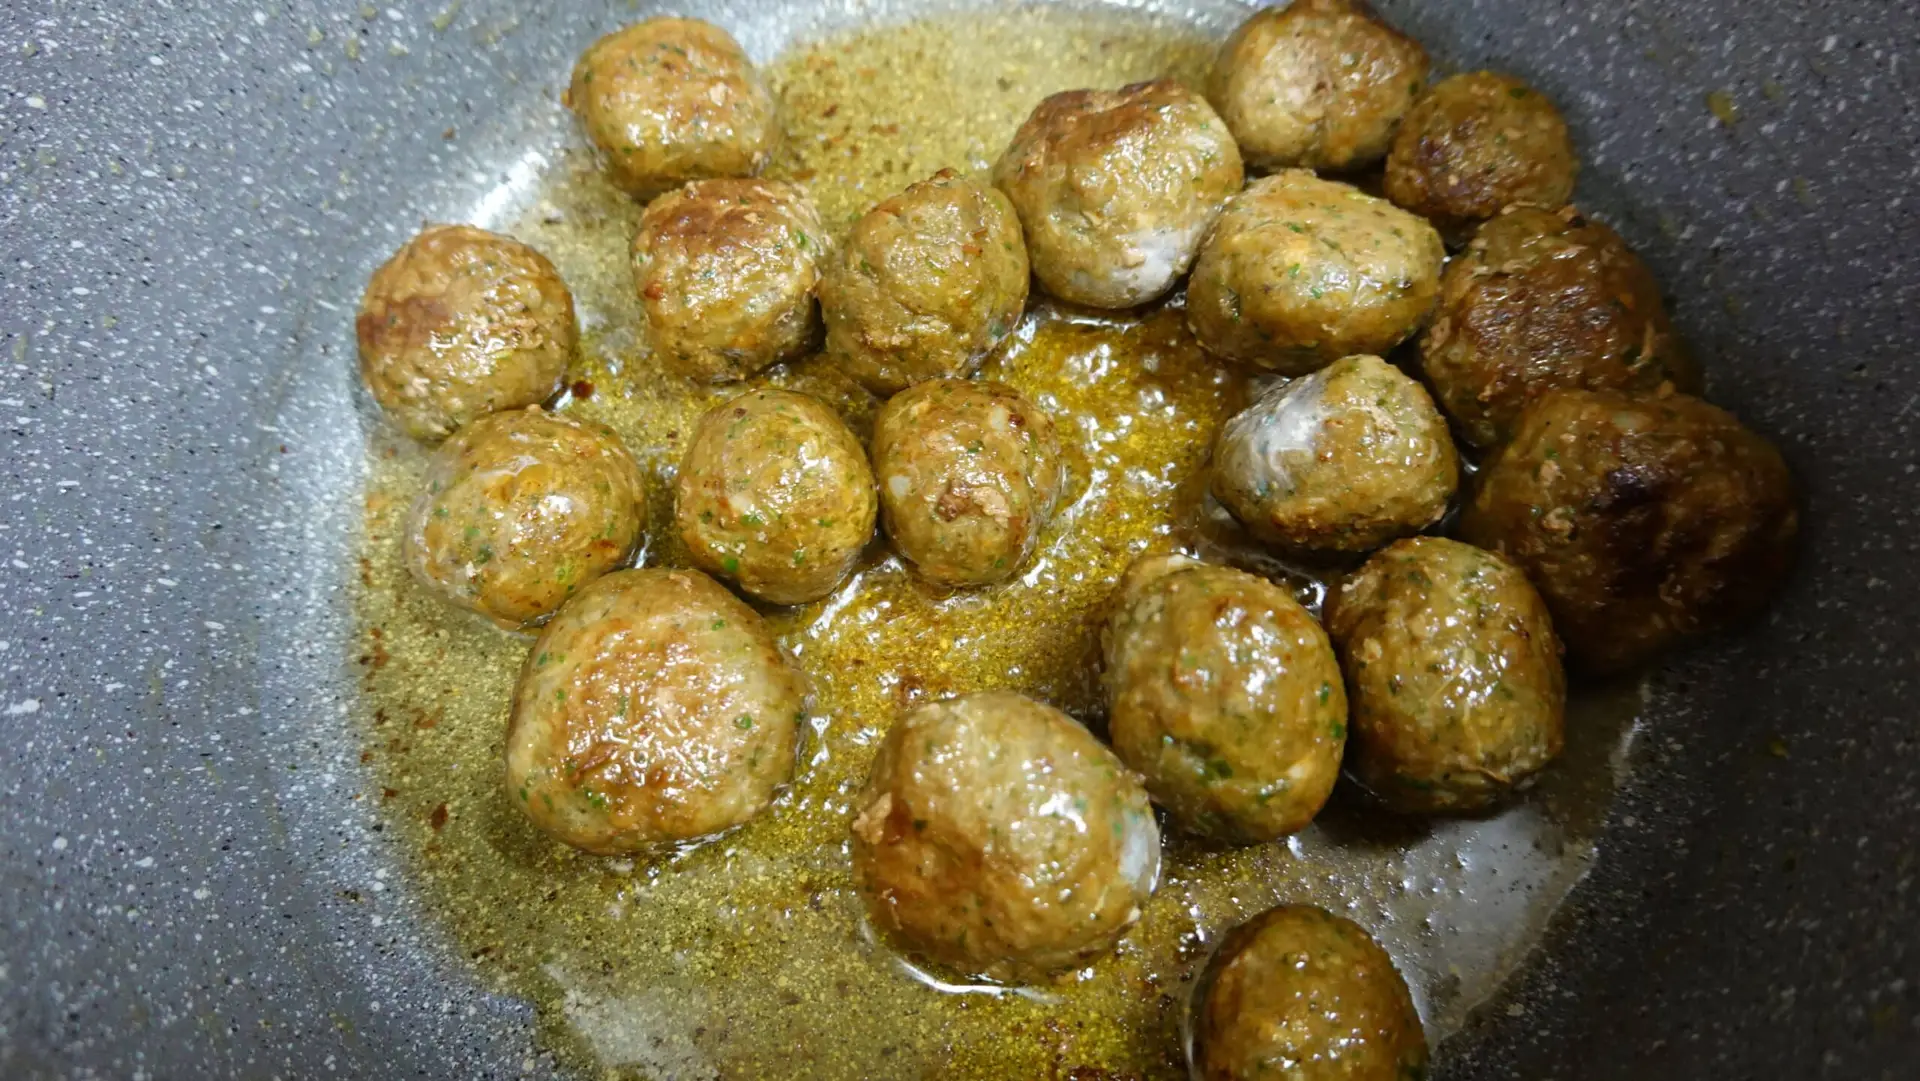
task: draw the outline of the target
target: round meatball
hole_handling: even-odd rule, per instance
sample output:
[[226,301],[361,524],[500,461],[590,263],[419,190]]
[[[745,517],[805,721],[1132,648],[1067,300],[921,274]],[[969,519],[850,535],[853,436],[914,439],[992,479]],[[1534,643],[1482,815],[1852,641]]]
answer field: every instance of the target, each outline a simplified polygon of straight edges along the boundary
[[1511,205],[1525,203],[1553,210],[1572,197],[1579,165],[1566,123],[1551,101],[1519,80],[1505,75],[1483,71],[1453,76],[1434,85],[1407,114],[1394,139],[1385,165],[1385,192],[1393,202],[1431,220],[1455,237]]
[[814,342],[819,326],[814,294],[825,252],[826,234],[817,210],[801,188],[784,182],[741,179],[696,181],[647,205],[631,245],[632,268],[651,353],[668,368],[695,379],[714,383],[740,380],[804,351]]
[[1265,841],[1304,829],[1324,805],[1338,777],[1347,729],[1347,701],[1334,653],[1323,630],[1289,592],[1266,579],[1234,569],[1161,556],[1135,564],[1124,581],[1102,635],[1110,742],[1123,761],[1143,775],[1148,791],[1181,828],[1237,844]]
[[1231,201],[1200,252],[1188,290],[1186,320],[1199,341],[1210,352],[1225,359],[1290,375],[1302,375],[1353,353],[1384,354],[1418,330],[1433,308],[1446,251],[1440,237],[1426,222],[1349,185],[1320,179],[1303,170],[1289,170],[1257,180]]
[[696,566],[734,582],[748,594],[776,604],[797,604],[825,597],[845,578],[873,533],[877,500],[866,453],[838,415],[819,399],[790,391],[760,388],[714,408],[701,419],[677,476],[675,513],[678,532]]
[[607,175],[620,188],[637,197],[648,198],[692,180],[757,175],[771,159],[782,138],[773,97],[739,44],[724,30],[697,19],[660,17],[644,20],[598,39],[577,61],[565,100],[598,150]]
[[1024,308],[1030,275],[1023,235],[1010,202],[1003,193],[944,170],[881,203],[857,222],[843,251],[830,262],[819,285],[829,351],[847,371],[876,393],[889,394],[924,380],[967,375],[1015,329]]
[[1562,390],[1550,392],[1522,413],[1513,437],[1485,468],[1459,525],[1463,539],[1501,554],[1518,565],[1542,592],[1572,661],[1601,672],[1628,669],[1693,636],[1756,616],[1783,579],[1791,561],[1798,524],[1797,502],[1788,470],[1775,448],[1718,407],[1682,394],[1634,398],[1615,392]]
[[1409,1081],[1425,1077],[1428,1051],[1422,1025],[1408,989],[1388,954],[1358,924],[1314,906],[1289,904],[1271,909],[1240,925],[1225,938],[1200,978],[1192,1023],[1196,1081]]
[[1447,538],[1422,537],[1399,541],[1374,555],[1330,596],[1327,626],[1337,647],[1352,699],[1350,769],[1385,805],[1404,812],[1473,811],[1492,805],[1551,761],[1562,747],[1565,693],[1560,647],[1543,601],[1519,569],[1494,554]]
[[516,687],[506,742],[506,777],[510,798],[538,827],[567,844],[598,854],[628,853],[709,835],[742,824],[764,809],[792,775],[807,702],[807,682],[782,653],[761,617],[720,585],[695,571],[648,569],[611,573],[590,584],[549,623],[529,654]]
[[1033,552],[1039,536],[1050,519],[1064,479],[1061,451],[1051,418],[1011,388],[999,383],[941,379],[923,382],[887,401],[875,420],[872,455],[884,526],[897,551],[928,581],[945,586],[979,586],[1005,580],[1017,572]]
[[483,413],[540,404],[560,392],[578,338],[573,298],[553,265],[537,251],[506,236],[465,225],[433,225],[413,237],[370,277],[356,322],[361,374],[373,397],[402,429],[419,440],[437,441]]
[[1212,68],[1207,95],[1228,126],[1248,166],[1265,171],[1288,167],[1345,171],[1373,164],[1386,155],[1394,130],[1426,83],[1430,63],[1423,47],[1385,23],[1361,0],[1295,0],[1287,5],[1263,8],[1241,25],[1223,47]]
[[1442,518],[1458,485],[1459,463],[1446,423],[1420,384],[1380,358],[1362,355],[1345,358],[1318,372],[1271,388],[1223,426],[1214,449],[1211,488],[1214,495],[1252,534],[1272,544],[1300,551],[1362,552],[1429,527]]
[[1556,212],[1524,207],[1509,210],[1483,225],[1464,253],[1449,265],[1442,279],[1438,312],[1420,342],[1423,368],[1440,401],[1468,442],[1485,448],[1505,440],[1524,405],[1551,388],[1566,387],[1651,392],[1666,384],[1688,392],[1698,388],[1698,371],[1670,324],[1658,287],[1646,267],[1613,230],[1568,208]]
[[1162,79],[1113,90],[1074,90],[1051,95],[1036,107],[993,168],[993,183],[1009,197],[1023,227],[1034,274],[1046,290],[1063,300],[1100,308],[1126,308],[1143,304],[1166,293],[1191,264],[1203,238],[1227,198],[1240,189],[1245,177],[1239,153],[1225,126],[1207,103],[1172,80]]
[[924,704],[898,720],[880,746],[851,828],[854,874],[874,922],[908,951],[967,975],[1011,982],[1030,981],[1081,965],[1110,949],[1139,917],[1158,880],[1159,834],[1146,793],[1113,754],[1077,722],[1057,710],[1011,691],[992,691]]
[[532,408],[480,417],[439,447],[427,469],[426,486],[411,508],[402,542],[405,562],[415,578],[449,603],[478,613],[509,629],[541,623],[575,592],[599,576],[630,562],[643,537],[647,514],[645,480],[638,465],[610,429]]

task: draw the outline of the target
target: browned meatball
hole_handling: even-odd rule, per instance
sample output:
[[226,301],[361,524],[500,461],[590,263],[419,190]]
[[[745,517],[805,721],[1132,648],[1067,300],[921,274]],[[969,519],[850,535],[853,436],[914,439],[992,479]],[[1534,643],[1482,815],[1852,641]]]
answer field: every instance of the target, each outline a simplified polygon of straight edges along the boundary
[[1426,1076],[1428,1053],[1423,1028],[1407,987],[1388,954],[1358,924],[1313,906],[1287,905],[1268,910],[1236,928],[1223,941],[1199,980],[1192,1024],[1196,1081],[1418,1081]]
[[1190,266],[1204,236],[1228,197],[1240,189],[1244,176],[1240,155],[1224,124],[1206,102],[1170,79],[1107,90],[1074,90],[1044,98],[1020,128],[993,170],[993,184],[1009,196],[1024,232],[1034,274],[1051,294],[1071,302],[1102,308],[1123,308],[1141,305],[1164,294]]
[[1050,417],[1005,384],[942,379],[920,383],[888,400],[876,418],[871,450],[884,525],[897,551],[927,580],[945,586],[977,586],[1005,580],[1018,572],[1032,552],[1053,511],[1064,477],[1060,446]]
[[537,251],[508,237],[465,225],[434,225],[414,236],[370,277],[356,323],[361,373],[373,396],[400,427],[418,440],[439,440],[483,413],[543,403],[559,392],[576,345],[577,325],[571,294],[551,263]]
[[852,826],[854,875],[875,924],[907,950],[960,972],[1005,981],[1032,981],[1083,964],[1110,949],[1140,915],[1157,882],[1160,838],[1146,793],[1108,749],[1068,715],[1012,691],[990,691],[923,705],[897,720],[880,747]]
[[1695,635],[1737,623],[1762,609],[1789,568],[1798,524],[1797,503],[1788,469],[1775,449],[1722,409],[1682,394],[1635,398],[1612,392],[1562,390],[1546,394],[1522,413],[1513,437],[1487,466],[1461,520],[1461,537],[1516,562],[1543,594],[1572,659],[1598,672],[1630,668]]
[[483,416],[460,430],[438,449],[428,468],[426,486],[410,510],[402,544],[407,567],[419,581],[451,603],[486,616],[503,627],[516,628],[541,622],[582,586],[630,560],[643,537],[647,514],[645,483],[638,465],[610,429],[533,408]]
[[876,393],[888,395],[922,380],[970,375],[985,355],[1013,332],[1023,311],[1030,278],[1025,242],[1011,204],[1003,193],[945,170],[880,203],[856,223],[845,249],[829,263],[819,286],[829,351],[847,371]]
[[736,381],[808,349],[820,327],[814,294],[825,252],[825,231],[814,205],[800,188],[783,182],[743,179],[696,181],[649,204],[631,246],[634,280],[644,313],[648,347],[665,366],[689,377],[710,382]]
[[806,712],[807,683],[783,655],[760,616],[722,587],[698,572],[651,569],[616,572],[596,580],[565,606],[540,636],[521,671],[506,739],[506,777],[510,798],[538,827],[560,840],[593,853],[618,854],[703,837],[745,822],[766,808],[795,767],[799,725]]
[[1219,357],[1291,375],[1304,374],[1354,353],[1384,354],[1419,329],[1433,308],[1446,249],[1437,233],[1424,221],[1346,184],[1322,180],[1303,170],[1289,170],[1257,180],[1231,200],[1201,251],[1188,290],[1187,321],[1204,348]]
[[577,61],[566,97],[616,186],[645,199],[694,179],[757,175],[782,141],[775,101],[739,44],[724,30],[697,19],[657,17],[634,24],[598,39]]
[[688,448],[677,479],[675,516],[679,533],[697,567],[735,582],[747,593],[775,604],[797,604],[825,597],[845,578],[873,533],[877,500],[865,451],[834,410],[816,398],[785,390],[759,389],[714,408],[704,416]]
[[1505,440],[1524,405],[1551,388],[1566,387],[1650,393],[1664,384],[1690,391],[1698,388],[1697,369],[1671,327],[1657,286],[1648,270],[1613,230],[1568,208],[1556,212],[1524,207],[1508,210],[1487,223],[1443,275],[1439,310],[1420,343],[1423,369],[1439,400],[1469,442],[1484,448]]
[[1386,162],[1385,191],[1393,202],[1431,220],[1452,238],[1464,239],[1464,231],[1511,205],[1525,203],[1551,209],[1563,205],[1572,197],[1578,169],[1577,157],[1565,122],[1551,101],[1519,80],[1506,75],[1484,71],[1453,76],[1434,85],[1412,106],[1396,135]]
[[1427,81],[1429,62],[1423,47],[1382,21],[1363,0],[1294,0],[1286,5],[1261,8],[1227,40],[1212,69],[1207,95],[1228,126],[1248,166],[1265,172],[1289,166],[1344,171],[1378,162],[1386,153],[1395,129]]
[[1472,811],[1492,804],[1545,766],[1561,750],[1565,699],[1560,647],[1543,601],[1518,568],[1489,552],[1447,538],[1421,537],[1397,542],[1374,555],[1329,597],[1327,627],[1337,647],[1352,698],[1350,770],[1389,807],[1406,812]]

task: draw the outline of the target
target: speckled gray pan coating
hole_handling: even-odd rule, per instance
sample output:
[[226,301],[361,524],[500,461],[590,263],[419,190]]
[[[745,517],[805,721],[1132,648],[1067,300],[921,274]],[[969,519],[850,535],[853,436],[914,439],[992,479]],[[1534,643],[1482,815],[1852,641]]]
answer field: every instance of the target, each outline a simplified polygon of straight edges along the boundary
[[[527,1007],[486,992],[398,884],[398,850],[375,830],[348,726],[345,576],[370,411],[353,381],[351,315],[366,273],[422,219],[472,204],[529,145],[551,145],[564,121],[553,101],[579,48],[634,15],[625,3],[384,4],[368,19],[348,0],[161,4],[22,0],[0,17],[0,822],[0,1077],[547,1077]],[[1559,100],[1586,156],[1581,202],[1610,217],[1668,285],[1718,398],[1778,440],[1809,490],[1804,566],[1767,619],[1664,670],[1596,868],[1508,999],[1448,1048],[1441,1074],[1457,1078],[1906,1078],[1920,1055],[1920,576],[1912,566],[1920,460],[1920,55],[1920,6],[1883,0],[1782,3],[1388,0],[1382,10],[1450,65],[1515,71]],[[791,37],[927,3],[704,3],[763,61]],[[1224,28],[1237,5],[1213,0],[1199,13]],[[1721,92],[1734,108],[1728,125],[1707,104]]]

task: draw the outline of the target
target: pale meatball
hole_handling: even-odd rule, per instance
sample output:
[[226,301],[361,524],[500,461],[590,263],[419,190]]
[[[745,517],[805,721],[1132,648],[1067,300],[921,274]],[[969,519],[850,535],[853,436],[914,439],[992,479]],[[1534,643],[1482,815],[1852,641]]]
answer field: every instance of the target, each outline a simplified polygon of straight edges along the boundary
[[1164,79],[1111,90],[1077,90],[1053,94],[1036,107],[993,168],[993,184],[1009,196],[1024,231],[1034,274],[1049,293],[1070,302],[1101,308],[1125,308],[1143,304],[1165,294],[1191,265],[1202,239],[1228,197],[1240,189],[1244,176],[1240,155],[1224,124],[1205,101],[1172,80]]
[[1565,120],[1550,100],[1515,77],[1484,71],[1450,77],[1434,85],[1409,111],[1395,137],[1386,162],[1385,194],[1396,204],[1429,219],[1454,238],[1462,240],[1471,227],[1518,203],[1553,209],[1565,204],[1573,195],[1579,164]]
[[593,579],[630,562],[643,538],[647,515],[645,480],[637,463],[610,429],[532,408],[481,416],[441,445],[427,468],[426,486],[410,510],[403,539],[404,559],[414,577],[448,602],[483,615],[502,627],[517,628],[539,623]]
[[1320,179],[1303,170],[1289,170],[1257,180],[1231,201],[1201,251],[1188,289],[1187,320],[1200,343],[1210,352],[1225,359],[1290,375],[1301,375],[1355,353],[1384,354],[1420,329],[1433,309],[1446,250],[1440,237],[1428,223],[1349,185]]
[[1104,745],[1066,714],[1014,692],[991,691],[922,705],[899,719],[881,744],[852,826],[854,875],[874,923],[908,952],[966,975],[1011,982],[1035,981],[1082,965],[1109,950],[1138,919],[1157,882],[1160,839],[1146,791]]
[[370,277],[356,323],[361,374],[370,392],[396,424],[414,438],[435,442],[481,414],[543,403],[559,393],[578,340],[573,297],[552,264],[537,251],[508,237],[465,225],[433,225],[413,237]]
[[506,738],[506,780],[510,798],[541,830],[570,845],[599,854],[631,853],[711,835],[744,823],[765,809],[791,776],[807,702],[807,682],[783,655],[760,616],[721,586],[698,572],[652,569],[616,572],[597,579],[563,608],[537,640],[521,672]]

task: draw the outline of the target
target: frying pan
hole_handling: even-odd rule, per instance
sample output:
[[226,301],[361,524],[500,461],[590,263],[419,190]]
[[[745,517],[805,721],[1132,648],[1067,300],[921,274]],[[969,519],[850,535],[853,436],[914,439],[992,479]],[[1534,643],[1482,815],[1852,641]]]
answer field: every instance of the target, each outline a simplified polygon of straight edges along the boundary
[[[566,138],[556,88],[582,45],[654,5],[275,1],[159,4],[26,0],[0,14],[0,442],[0,921],[0,1078],[555,1077],[527,1004],[488,992],[404,887],[400,850],[362,800],[346,591],[371,414],[355,399],[350,316],[366,273],[411,226],[514,186],[522,153]],[[1914,694],[1920,662],[1920,579],[1912,565],[1920,412],[1919,6],[1875,0],[1757,4],[1663,0],[1597,5],[1539,0],[1387,1],[1383,12],[1451,65],[1498,66],[1529,78],[1564,105],[1585,155],[1581,200],[1614,220],[1671,291],[1677,320],[1708,362],[1712,394],[1781,444],[1807,492],[1803,562],[1767,617],[1660,668],[1593,868],[1505,993],[1443,1049],[1441,1075],[1479,1078],[1911,1078],[1920,1067],[1920,752]],[[885,0],[687,2],[679,9],[726,24],[763,61],[794,39],[951,5]],[[1230,2],[1131,0],[1227,27],[1240,9]]]

